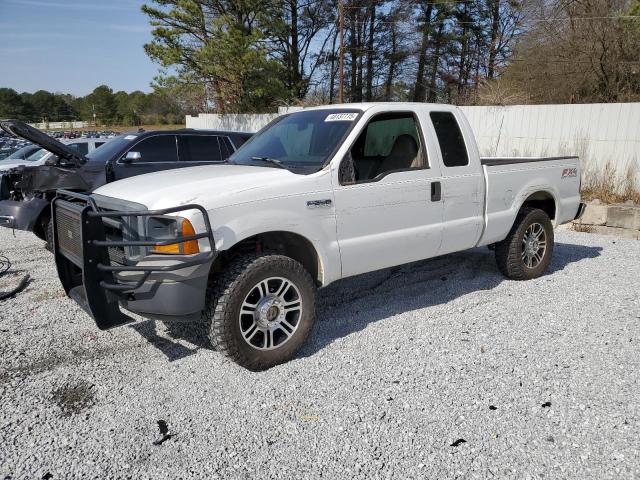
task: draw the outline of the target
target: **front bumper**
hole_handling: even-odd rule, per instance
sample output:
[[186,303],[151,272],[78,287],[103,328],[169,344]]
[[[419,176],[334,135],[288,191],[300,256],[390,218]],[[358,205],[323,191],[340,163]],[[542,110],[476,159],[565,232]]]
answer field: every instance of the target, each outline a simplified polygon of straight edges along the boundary
[[0,201],[0,226],[18,230],[33,231],[34,228],[43,211],[49,206],[49,201],[38,198],[32,198],[34,199],[22,201],[4,200]]
[[[53,202],[54,251],[59,277],[68,295],[73,299],[93,318],[100,329],[108,329],[134,321],[121,307],[150,318],[171,319],[188,319],[198,314],[204,306],[204,298],[210,267],[216,256],[215,244],[207,212],[200,205],[187,205],[159,210],[109,211],[100,209],[89,196],[61,190]],[[124,218],[135,218],[164,215],[187,210],[198,210],[202,216],[206,232],[191,236],[161,241],[136,238],[119,240],[109,240],[106,230],[109,223],[124,222]],[[210,247],[209,251],[191,255],[172,255],[148,254],[138,261],[120,263],[113,260],[113,249],[129,247],[152,247],[202,239],[206,240]]]

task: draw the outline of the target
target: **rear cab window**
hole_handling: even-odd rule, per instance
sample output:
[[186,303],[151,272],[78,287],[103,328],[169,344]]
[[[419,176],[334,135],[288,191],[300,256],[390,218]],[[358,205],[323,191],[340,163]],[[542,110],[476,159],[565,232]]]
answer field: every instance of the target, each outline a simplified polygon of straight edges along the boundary
[[455,117],[451,112],[431,112],[430,116],[438,141],[442,156],[443,163],[445,167],[458,167],[467,166],[469,162],[468,154],[462,133]]

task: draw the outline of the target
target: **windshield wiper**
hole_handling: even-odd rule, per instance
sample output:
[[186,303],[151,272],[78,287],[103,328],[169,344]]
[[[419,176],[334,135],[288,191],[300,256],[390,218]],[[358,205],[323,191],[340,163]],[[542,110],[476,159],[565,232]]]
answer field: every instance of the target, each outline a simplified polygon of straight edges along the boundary
[[256,160],[266,162],[274,165],[280,168],[287,169],[280,160],[268,157],[260,156],[254,156],[250,158],[252,159],[250,160]]

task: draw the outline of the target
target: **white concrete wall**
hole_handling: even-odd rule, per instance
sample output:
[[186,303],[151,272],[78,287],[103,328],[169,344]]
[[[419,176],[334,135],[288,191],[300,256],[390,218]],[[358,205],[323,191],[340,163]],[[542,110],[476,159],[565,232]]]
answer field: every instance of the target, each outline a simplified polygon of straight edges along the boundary
[[[614,165],[621,179],[625,176],[630,165],[635,165],[637,173],[636,179],[640,186],[640,103],[625,103],[621,104],[531,105],[498,107],[482,106],[471,106],[461,107],[469,119],[483,156],[535,156],[580,155],[585,173],[601,170],[609,161]],[[197,117],[187,116],[187,127],[196,128],[223,129],[246,131],[258,131],[278,114],[230,115],[201,114]],[[288,110],[283,108],[281,114]]]
[[475,106],[462,108],[472,126],[482,155],[489,156],[509,156],[516,155],[529,156],[580,155],[585,172],[600,170],[609,162],[615,166],[620,176],[626,175],[629,166],[634,165],[640,174],[640,103],[620,103],[614,104],[548,105],[494,107]]
[[256,132],[280,114],[229,114],[225,115],[213,114],[199,114],[198,116],[186,116],[186,128],[202,129],[225,130],[248,132]]
[[36,128],[41,129],[72,129],[83,128],[92,126],[92,122],[78,121],[70,121],[68,122],[51,122],[35,123],[29,124]]

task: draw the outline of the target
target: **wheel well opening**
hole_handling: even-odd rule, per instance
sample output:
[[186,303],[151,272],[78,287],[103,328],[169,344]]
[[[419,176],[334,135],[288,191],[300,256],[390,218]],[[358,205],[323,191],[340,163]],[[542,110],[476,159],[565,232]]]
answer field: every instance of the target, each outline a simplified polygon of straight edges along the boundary
[[522,204],[522,208],[527,207],[540,209],[546,212],[550,219],[555,219],[556,211],[556,207],[555,202],[553,196],[549,193],[545,191],[539,191],[529,196]]
[[321,262],[318,255],[314,247],[310,241],[304,237],[294,233],[282,231],[275,231],[260,234],[250,237],[239,242],[229,249],[224,251],[217,257],[213,267],[214,272],[221,270],[229,260],[243,254],[250,254],[266,252],[272,252],[287,256],[301,263],[320,287],[322,280]]

